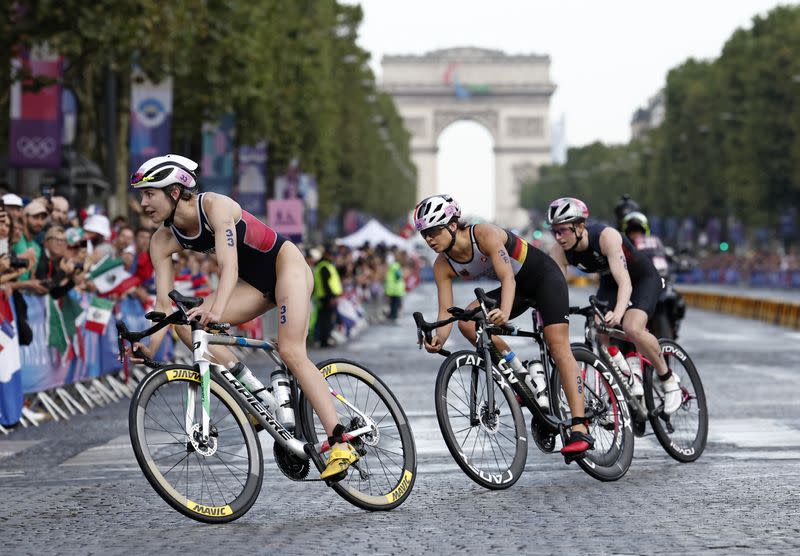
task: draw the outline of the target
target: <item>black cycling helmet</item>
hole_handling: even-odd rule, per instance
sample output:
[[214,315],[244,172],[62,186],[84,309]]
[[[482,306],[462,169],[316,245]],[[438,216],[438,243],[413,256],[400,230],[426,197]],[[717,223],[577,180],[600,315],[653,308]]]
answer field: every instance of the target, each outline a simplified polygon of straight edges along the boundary
[[624,217],[631,212],[640,211],[640,207],[638,203],[632,199],[630,195],[626,193],[620,199],[614,209],[615,215],[620,227]]

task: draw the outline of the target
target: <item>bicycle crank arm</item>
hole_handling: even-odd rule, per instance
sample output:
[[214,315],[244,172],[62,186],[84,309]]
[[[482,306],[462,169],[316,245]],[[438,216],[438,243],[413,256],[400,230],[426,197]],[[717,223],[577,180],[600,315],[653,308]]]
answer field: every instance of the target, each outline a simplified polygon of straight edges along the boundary
[[[350,431],[345,432],[342,436],[344,441],[349,441],[358,437],[364,434],[369,433],[373,431],[373,427],[367,424],[366,426]],[[327,439],[314,445],[315,450],[319,453],[324,453],[330,449],[330,446]]]

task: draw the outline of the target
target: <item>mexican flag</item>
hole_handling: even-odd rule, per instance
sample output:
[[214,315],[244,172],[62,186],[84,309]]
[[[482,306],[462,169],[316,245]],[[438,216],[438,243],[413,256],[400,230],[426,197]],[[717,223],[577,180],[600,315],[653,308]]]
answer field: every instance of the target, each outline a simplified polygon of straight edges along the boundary
[[86,329],[95,332],[99,334],[103,334],[111,317],[114,305],[113,301],[95,296],[87,310],[85,325]]
[[56,301],[50,295],[47,296],[47,334],[48,346],[56,348],[61,355],[66,357],[70,343],[69,338],[62,313]]
[[122,260],[108,256],[98,262],[91,270],[89,274],[89,279],[94,283],[96,290],[99,295],[103,295],[122,294],[139,283],[139,279],[126,271]]
[[71,348],[68,353],[67,358],[69,360],[76,358],[84,359],[83,341],[81,329],[86,317],[86,313],[76,299],[68,294],[62,300],[61,309],[67,336],[71,344]]

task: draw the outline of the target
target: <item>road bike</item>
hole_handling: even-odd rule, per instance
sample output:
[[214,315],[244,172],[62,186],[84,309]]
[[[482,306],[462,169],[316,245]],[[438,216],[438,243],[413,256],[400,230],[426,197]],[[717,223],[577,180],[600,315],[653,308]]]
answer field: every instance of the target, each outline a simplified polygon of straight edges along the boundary
[[[640,355],[642,366],[642,384],[643,396],[634,396],[632,392],[633,381],[641,379],[635,373],[626,371],[615,364],[605,345],[596,336],[607,336],[619,342],[631,343],[624,331],[617,327],[607,327],[602,316],[610,309],[609,305],[599,300],[594,296],[589,296],[590,305],[583,307],[570,307],[570,313],[585,316],[584,342],[573,346],[587,348],[600,357],[617,378],[632,416],[634,432],[639,436],[644,436],[648,420],[659,443],[670,456],[680,462],[691,462],[700,457],[706,445],[708,430],[708,415],[705,394],[700,376],[692,360],[684,348],[673,340],[662,338],[658,341],[668,367],[680,380],[682,399],[679,409],[670,415],[663,412],[663,395],[654,385],[656,374],[652,362]],[[565,413],[567,400],[561,399],[558,405]]]
[[[490,337],[508,335],[533,339],[552,395],[553,383],[549,376],[558,372],[543,337],[543,325],[538,312],[533,309],[533,331],[525,331],[509,326],[496,326],[487,322],[487,313],[497,304],[479,288],[474,291],[480,305],[469,311],[456,307],[447,310],[453,317],[434,322],[426,322],[420,312],[414,313],[420,347],[424,336],[429,341],[432,330],[457,321],[475,321],[477,336],[476,349],[451,352],[442,349],[439,353],[446,357],[439,370],[435,390],[435,406],[439,426],[448,449],[460,468],[474,481],[485,488],[498,490],[511,487],[521,476],[527,457],[527,435],[522,406],[531,412],[531,434],[538,448],[545,453],[553,453],[558,435],[564,443],[572,421],[556,415],[551,404],[549,411],[543,410],[536,401],[534,392],[524,376],[517,375],[496,352]],[[597,356],[584,347],[574,347],[573,351],[584,379],[585,420],[595,441],[594,449],[577,457],[565,456],[567,463],[574,459],[585,472],[600,481],[616,481],[626,473],[632,461],[634,437],[627,408],[615,376]]]
[[[233,521],[246,513],[258,498],[264,474],[262,449],[257,432],[265,429],[275,440],[273,448],[276,465],[289,478],[296,481],[308,480],[310,462],[320,471],[326,466],[326,453],[330,448],[324,428],[281,357],[274,342],[227,335],[227,323],[209,323],[204,330],[197,321],[187,322],[186,311],[201,304],[203,298],[187,297],[173,290],[169,295],[178,308],[170,315],[152,311],[145,316],[156,323],[143,332],[130,332],[122,321],[117,321],[120,354],[125,354],[125,342],[136,342],[169,325],[192,325],[193,363],[165,365],[144,357],[146,365],[155,368],[139,383],[131,402],[129,417],[130,438],[139,466],[154,489],[170,506],[189,517],[202,522],[217,523]],[[345,437],[361,456],[338,482],[328,479],[325,483],[351,504],[370,511],[395,509],[410,496],[416,477],[416,454],[413,436],[406,415],[392,392],[375,374],[358,363],[344,359],[328,359],[317,366],[326,379],[341,423],[346,427]],[[291,407],[297,417],[294,431],[281,424],[272,407],[248,391],[228,369],[208,361],[210,344],[263,350],[288,377]],[[129,361],[123,356],[126,370]]]

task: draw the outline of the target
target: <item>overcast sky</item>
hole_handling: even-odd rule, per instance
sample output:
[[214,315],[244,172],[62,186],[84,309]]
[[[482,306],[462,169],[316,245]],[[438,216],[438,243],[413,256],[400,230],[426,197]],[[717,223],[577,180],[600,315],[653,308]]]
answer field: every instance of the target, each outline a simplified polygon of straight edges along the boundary
[[[549,55],[551,60],[551,80],[558,86],[551,100],[551,121],[565,116],[568,146],[579,146],[598,140],[611,143],[624,143],[630,139],[629,123],[633,112],[663,86],[668,70],[689,58],[713,58],[719,55],[725,42],[737,27],[747,27],[753,16],[766,13],[775,6],[788,3],[769,0],[673,0],[669,1],[629,0],[347,0],[362,5],[365,14],[358,43],[371,53],[373,70],[380,77],[380,58],[386,54],[421,54],[435,49],[468,46],[497,49],[516,54],[536,53]],[[493,179],[489,133],[475,128],[476,124],[454,124],[443,134],[439,161],[442,190],[458,195],[462,182],[486,175]],[[487,209],[487,199],[475,201],[484,213]]]

